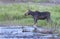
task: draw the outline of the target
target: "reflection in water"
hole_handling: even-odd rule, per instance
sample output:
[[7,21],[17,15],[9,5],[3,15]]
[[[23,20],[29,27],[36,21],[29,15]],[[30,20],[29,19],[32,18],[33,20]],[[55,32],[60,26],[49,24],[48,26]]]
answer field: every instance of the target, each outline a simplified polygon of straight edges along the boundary
[[[34,32],[34,27],[30,26],[23,26],[25,27],[21,26],[16,26],[18,27],[14,26],[8,26],[10,27],[6,26],[8,27],[0,27],[0,38],[3,39],[10,39],[11,38],[16,39],[20,38],[21,39],[53,39],[53,35],[54,35],[54,38],[54,39],[58,37],[57,34],[55,34],[51,35],[53,34],[45,34],[37,32]],[[46,29],[40,28],[37,29],[41,31],[45,30]]]

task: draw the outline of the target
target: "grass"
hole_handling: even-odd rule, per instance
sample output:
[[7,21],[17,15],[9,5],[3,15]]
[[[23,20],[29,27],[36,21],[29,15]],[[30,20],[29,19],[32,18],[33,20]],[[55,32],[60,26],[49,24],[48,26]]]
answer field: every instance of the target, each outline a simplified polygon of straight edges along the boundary
[[59,28],[60,30],[60,5],[47,6],[36,4],[28,4],[30,5],[26,4],[22,3],[24,4],[14,4],[4,5],[0,5],[0,24],[2,25],[6,24],[4,25],[12,25],[10,24],[15,25],[33,25],[34,24],[34,20],[33,20],[32,16],[26,16],[25,18],[24,14],[27,12],[28,8],[29,5],[29,9],[31,9],[33,11],[37,11],[35,10],[42,11],[49,11],[51,14],[51,18],[53,22],[52,21],[52,26],[51,26],[50,23],[48,27],[47,24],[46,20],[39,20],[38,22],[38,26],[41,26],[49,28],[53,27],[52,28],[53,30],[55,26],[57,26],[57,30],[59,34],[60,32]]
[[34,2],[38,2],[41,3],[39,2],[43,3],[46,2],[47,3],[51,1],[47,0],[34,0]]
[[[12,4],[8,5],[0,5],[0,24],[7,24],[11,23],[14,24],[27,25],[33,25],[33,20],[32,16],[29,16],[25,17],[24,15],[25,13],[28,9],[28,4]],[[59,24],[60,20],[60,5],[52,6],[47,6],[34,4],[30,4],[29,7],[32,11],[38,10],[39,11],[47,11],[51,12],[51,19],[52,19],[54,24],[56,24],[58,21],[58,26],[60,26],[60,22]],[[47,24],[45,20],[39,20],[38,23],[39,26],[46,26]]]

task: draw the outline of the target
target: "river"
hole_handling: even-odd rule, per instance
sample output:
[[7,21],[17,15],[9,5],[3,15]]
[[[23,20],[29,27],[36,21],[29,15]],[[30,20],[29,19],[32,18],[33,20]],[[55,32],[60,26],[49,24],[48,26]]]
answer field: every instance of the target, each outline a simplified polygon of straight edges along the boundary
[[[37,32],[34,32],[34,27],[32,26],[7,26],[3,27],[5,26],[2,27],[1,25],[0,30],[0,39],[59,39],[58,34],[45,34]],[[45,30],[45,29],[41,27],[36,27],[41,31]]]

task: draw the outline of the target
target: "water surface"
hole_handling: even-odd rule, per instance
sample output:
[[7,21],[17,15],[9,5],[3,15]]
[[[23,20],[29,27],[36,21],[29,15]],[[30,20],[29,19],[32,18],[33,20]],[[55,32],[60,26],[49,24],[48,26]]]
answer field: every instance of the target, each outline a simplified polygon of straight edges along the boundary
[[[0,27],[0,39],[57,39],[58,38],[58,34],[46,34],[35,32],[34,31],[35,28],[31,26],[6,26],[4,27]],[[38,27],[37,27],[40,31],[44,30],[44,28]]]

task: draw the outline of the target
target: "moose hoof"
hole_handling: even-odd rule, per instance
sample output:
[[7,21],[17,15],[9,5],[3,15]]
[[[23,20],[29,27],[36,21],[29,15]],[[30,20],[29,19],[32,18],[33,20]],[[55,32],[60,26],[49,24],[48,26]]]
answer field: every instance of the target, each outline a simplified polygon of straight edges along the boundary
[[34,25],[33,24],[34,28],[38,27],[35,25]]

